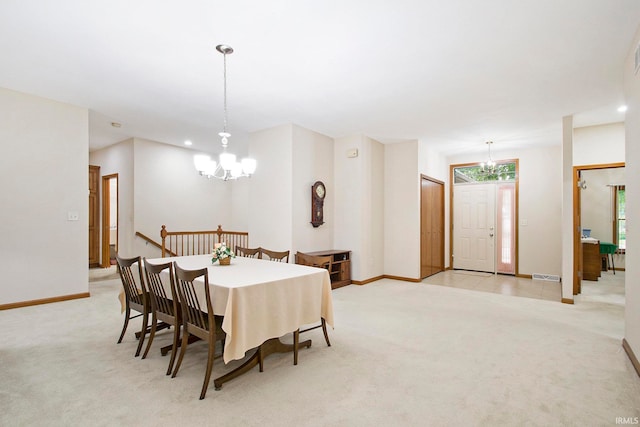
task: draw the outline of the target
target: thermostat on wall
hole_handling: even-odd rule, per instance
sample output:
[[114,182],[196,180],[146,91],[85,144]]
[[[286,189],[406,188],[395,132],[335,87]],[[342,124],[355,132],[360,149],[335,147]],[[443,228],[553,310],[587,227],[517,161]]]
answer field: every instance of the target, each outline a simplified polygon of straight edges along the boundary
[[346,153],[348,158],[354,158],[358,156],[358,149],[356,148],[351,148],[353,149],[348,149]]

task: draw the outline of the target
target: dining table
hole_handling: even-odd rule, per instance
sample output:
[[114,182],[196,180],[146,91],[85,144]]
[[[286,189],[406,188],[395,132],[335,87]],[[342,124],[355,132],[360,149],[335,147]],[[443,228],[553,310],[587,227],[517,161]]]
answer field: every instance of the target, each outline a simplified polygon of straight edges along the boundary
[[[147,263],[156,264],[174,262],[183,269],[193,270],[207,268],[214,314],[224,316],[222,327],[226,334],[223,355],[224,364],[245,358],[248,352],[255,349],[254,353],[241,366],[214,380],[215,389],[220,389],[222,384],[248,371],[271,353],[293,351],[293,345],[281,343],[280,338],[289,333],[296,331],[302,326],[320,322],[322,318],[333,328],[334,322],[330,276],[326,269],[245,257],[234,257],[229,265],[213,264],[210,255],[184,256],[147,259]],[[200,279],[203,286],[196,289],[201,293],[198,298],[205,302],[204,280]],[[298,347],[310,347],[311,339],[300,343]],[[169,279],[167,272],[164,282],[168,287]]]

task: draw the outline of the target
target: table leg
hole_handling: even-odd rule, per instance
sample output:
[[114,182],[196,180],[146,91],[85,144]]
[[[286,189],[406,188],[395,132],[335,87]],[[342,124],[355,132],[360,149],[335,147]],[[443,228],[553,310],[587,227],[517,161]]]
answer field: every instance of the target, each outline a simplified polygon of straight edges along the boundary
[[[282,343],[278,338],[273,338],[266,341],[258,347],[252,356],[240,366],[232,371],[215,379],[214,380],[214,384],[215,390],[220,390],[223,384],[247,372],[260,363],[269,355],[275,353],[280,353],[289,352],[294,350],[294,345]],[[299,347],[310,347],[312,342],[311,340],[306,340],[306,341],[299,343]]]

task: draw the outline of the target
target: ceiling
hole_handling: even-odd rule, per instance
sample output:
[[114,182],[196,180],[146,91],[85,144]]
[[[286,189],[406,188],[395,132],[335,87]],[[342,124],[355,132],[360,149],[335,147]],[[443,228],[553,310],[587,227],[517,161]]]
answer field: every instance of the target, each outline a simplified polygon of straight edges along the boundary
[[[361,133],[385,143],[419,139],[438,147],[444,154],[486,149],[485,141],[494,140],[494,150],[532,144],[560,144],[562,116],[575,115],[575,126],[624,121],[624,116],[615,109],[624,102],[622,86],[623,64],[640,21],[640,1],[634,0],[404,0],[300,1],[135,0],[3,0],[0,4],[0,86],[88,108],[90,112],[90,149],[97,149],[133,136],[179,145],[189,138],[195,150],[217,152],[220,145],[217,134],[222,128],[223,56],[214,49],[217,44],[228,44],[236,50],[227,59],[230,150],[245,154],[248,133],[290,122],[335,138]],[[120,128],[111,127],[112,122],[122,123]]]

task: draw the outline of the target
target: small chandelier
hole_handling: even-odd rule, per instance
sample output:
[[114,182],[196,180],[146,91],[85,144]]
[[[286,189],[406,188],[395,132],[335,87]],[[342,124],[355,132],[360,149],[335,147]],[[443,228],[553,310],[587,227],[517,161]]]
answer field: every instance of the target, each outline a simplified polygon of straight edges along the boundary
[[481,167],[483,172],[492,173],[494,173],[496,169],[496,162],[492,160],[491,153],[491,145],[494,143],[491,141],[487,141],[486,143],[488,147],[488,156],[489,158],[487,162],[483,162],[481,163]]
[[227,131],[227,87],[226,56],[234,52],[232,47],[225,45],[217,45],[216,50],[223,54],[224,62],[224,114],[223,131],[218,134],[221,138],[221,142],[223,151],[219,157],[219,161],[212,160],[208,155],[201,154],[194,156],[194,163],[196,168],[200,175],[209,178],[217,178],[225,181],[237,179],[241,177],[249,177],[255,172],[257,164],[255,159],[249,158],[244,158],[239,162],[236,161],[236,155],[228,152],[227,153],[228,139],[231,135]]

